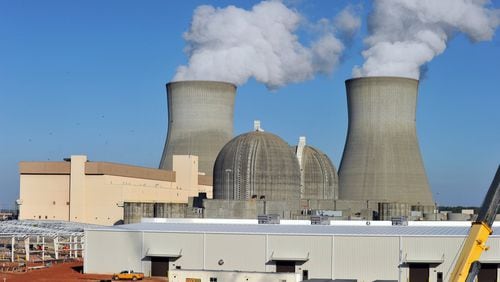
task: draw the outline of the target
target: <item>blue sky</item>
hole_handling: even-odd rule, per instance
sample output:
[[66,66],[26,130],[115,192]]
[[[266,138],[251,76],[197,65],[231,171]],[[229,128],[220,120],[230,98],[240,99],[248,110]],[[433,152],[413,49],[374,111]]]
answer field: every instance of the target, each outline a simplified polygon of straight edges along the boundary
[[[13,1],[0,0],[0,208],[11,207],[18,196],[19,184],[18,161],[58,161],[73,154],[87,154],[90,160],[115,162],[151,167],[158,167],[166,136],[167,121],[165,85],[173,76],[177,67],[188,62],[183,50],[185,43],[181,34],[188,29],[193,11],[198,5],[207,3],[221,8],[230,4],[250,9],[257,1]],[[500,35],[497,31],[492,41],[475,43],[460,35],[453,39],[445,52],[429,63],[426,78],[421,79],[417,115],[417,127],[422,155],[435,199],[441,205],[479,205],[489,185],[500,160]],[[299,136],[306,135],[308,143],[327,153],[338,168],[341,158],[347,130],[347,113],[344,80],[350,78],[352,66],[362,64],[363,38],[366,34],[366,15],[371,8],[369,1],[290,1],[290,5],[312,21],[322,18],[331,18],[348,4],[362,5],[363,28],[348,48],[340,66],[329,76],[320,75],[309,81],[289,85],[272,92],[253,80],[239,87],[235,107],[235,133],[240,134],[252,129],[254,119],[260,119],[265,130],[279,135],[291,144],[296,144]],[[493,1],[493,6],[500,9],[500,1]]]

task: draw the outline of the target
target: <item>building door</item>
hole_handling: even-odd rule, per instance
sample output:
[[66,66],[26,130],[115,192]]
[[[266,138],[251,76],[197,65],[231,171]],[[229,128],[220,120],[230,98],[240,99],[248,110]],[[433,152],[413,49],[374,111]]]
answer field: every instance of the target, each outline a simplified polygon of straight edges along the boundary
[[167,257],[151,257],[151,276],[166,277],[168,276],[169,264],[169,258]]
[[287,272],[295,273],[295,261],[276,261],[276,272]]
[[478,277],[478,282],[496,282],[497,278],[498,264],[481,264],[481,268]]
[[308,270],[303,270],[302,273],[302,280],[308,280],[308,275],[309,277],[308,273]]
[[429,265],[427,264],[410,264],[409,282],[428,282],[429,280]]

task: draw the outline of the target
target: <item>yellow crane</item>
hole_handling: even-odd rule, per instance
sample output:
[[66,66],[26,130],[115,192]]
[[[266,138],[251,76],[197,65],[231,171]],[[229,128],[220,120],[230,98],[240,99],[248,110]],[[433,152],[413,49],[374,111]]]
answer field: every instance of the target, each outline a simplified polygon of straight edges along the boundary
[[452,273],[450,281],[457,282],[472,282],[479,273],[480,267],[479,259],[483,251],[487,250],[486,241],[492,233],[492,225],[495,219],[500,203],[500,166],[499,166],[492,183],[483,202],[477,218],[472,224],[467,237]]

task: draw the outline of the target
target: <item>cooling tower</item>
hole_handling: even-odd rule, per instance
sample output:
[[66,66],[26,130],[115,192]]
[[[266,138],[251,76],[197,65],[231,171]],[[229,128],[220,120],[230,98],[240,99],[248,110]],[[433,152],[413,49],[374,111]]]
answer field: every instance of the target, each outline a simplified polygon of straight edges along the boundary
[[167,84],[168,116],[168,134],[160,165],[161,169],[172,170],[172,163],[173,155],[197,155],[199,159],[199,171],[211,176],[216,157],[222,148],[233,136],[233,122],[234,102],[236,91],[236,86],[227,82],[204,81],[179,81]]
[[418,80],[395,77],[367,77],[347,80],[346,84],[349,122],[347,138],[339,171],[339,199],[352,200],[375,200],[385,202],[400,202],[421,205],[434,205],[433,199],[429,187],[421,156],[417,139],[415,117],[418,86]]

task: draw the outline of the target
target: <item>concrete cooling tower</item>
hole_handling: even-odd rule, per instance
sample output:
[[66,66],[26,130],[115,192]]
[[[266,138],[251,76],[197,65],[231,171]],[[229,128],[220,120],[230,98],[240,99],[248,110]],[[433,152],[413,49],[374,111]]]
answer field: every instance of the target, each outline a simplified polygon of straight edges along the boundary
[[297,159],[287,143],[279,137],[270,133],[259,131],[255,131],[237,136],[224,146],[217,158],[214,169],[214,180],[213,193],[214,199],[239,200],[261,199],[272,200],[287,200],[300,199],[300,171]]
[[339,199],[348,200],[375,200],[383,202],[400,202],[418,205],[433,205],[434,203],[424,168],[417,139],[415,116],[418,84],[418,80],[395,77],[366,77],[347,80],[346,84],[349,122],[347,138],[339,171]]
[[199,171],[211,176],[213,172],[213,168],[217,155],[222,148],[233,137],[233,122],[234,102],[236,91],[236,86],[227,82],[204,81],[180,81],[167,84],[168,116],[168,134],[160,165],[160,169],[172,170],[173,155],[195,155],[199,157]]

